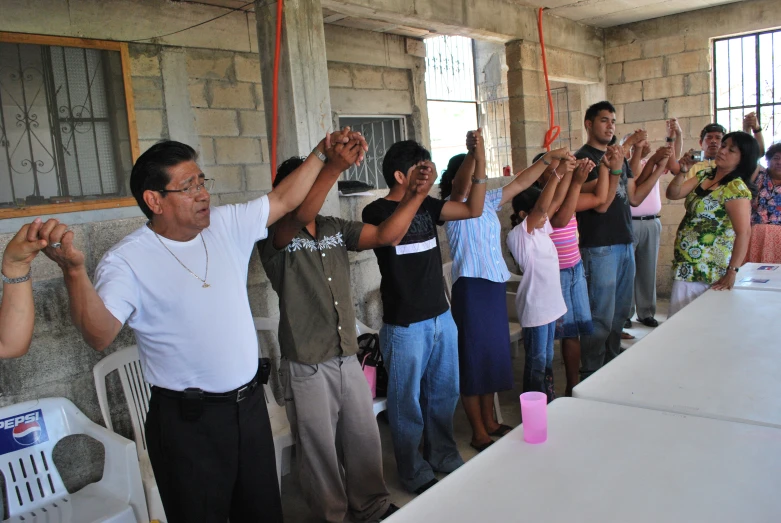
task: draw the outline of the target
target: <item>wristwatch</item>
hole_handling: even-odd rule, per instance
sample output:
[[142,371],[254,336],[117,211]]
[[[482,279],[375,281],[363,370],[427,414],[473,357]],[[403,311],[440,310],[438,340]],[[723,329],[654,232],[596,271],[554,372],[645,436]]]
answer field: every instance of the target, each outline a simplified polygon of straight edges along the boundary
[[26,275],[21,277],[15,278],[9,278],[0,272],[0,278],[1,276],[4,283],[13,284],[22,283],[30,280],[31,276],[31,267]]
[[760,127],[758,128],[752,129],[752,132],[755,134],[762,132],[762,128]]
[[729,271],[735,271],[733,272],[737,273],[739,272],[739,268],[731,266],[728,266],[727,269]]
[[480,185],[478,184],[483,184],[487,183],[487,178],[477,178],[473,176],[472,179],[472,183],[475,184]]
[[326,163],[327,163],[327,158],[325,154],[323,153],[315,146],[312,151],[312,155],[313,153],[321,162]]

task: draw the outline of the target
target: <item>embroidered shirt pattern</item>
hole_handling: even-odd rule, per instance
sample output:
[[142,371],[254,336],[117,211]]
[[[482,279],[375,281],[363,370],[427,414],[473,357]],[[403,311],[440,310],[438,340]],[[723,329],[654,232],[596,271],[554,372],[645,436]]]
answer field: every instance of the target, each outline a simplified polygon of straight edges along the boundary
[[295,237],[285,249],[289,252],[294,252],[302,249],[306,249],[310,251],[326,250],[338,247],[346,246],[345,245],[341,232],[338,232],[334,235],[330,236],[326,236],[322,239],[318,241],[306,238]]

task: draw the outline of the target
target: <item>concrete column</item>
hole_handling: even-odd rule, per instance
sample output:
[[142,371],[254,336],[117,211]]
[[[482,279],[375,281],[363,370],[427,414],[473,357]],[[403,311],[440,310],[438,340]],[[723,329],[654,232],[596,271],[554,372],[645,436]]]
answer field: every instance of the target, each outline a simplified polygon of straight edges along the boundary
[[522,40],[517,40],[506,43],[505,50],[508,69],[507,77],[509,100],[510,130],[512,150],[513,171],[517,172],[531,164],[534,156],[541,151],[545,133],[549,126],[548,104],[545,87],[544,76],[540,68],[536,65],[539,59],[535,59],[536,44],[530,44]]
[[[279,107],[277,164],[292,156],[306,156],[332,127],[328,75],[322,9],[320,0],[285,0],[284,5],[279,76]],[[255,7],[257,21],[258,43],[266,121],[270,144],[272,133],[272,102],[273,68],[276,31],[276,17],[277,3],[256,0]],[[336,216],[340,215],[337,191],[335,186],[326,199],[321,214]],[[275,170],[277,166],[270,166]]]
[[169,139],[188,144],[200,152],[199,143],[199,138],[195,125],[195,116],[189,98],[181,95],[188,92],[188,74],[184,49],[178,48],[164,47],[161,56],[161,66],[165,104],[165,111],[167,122]]

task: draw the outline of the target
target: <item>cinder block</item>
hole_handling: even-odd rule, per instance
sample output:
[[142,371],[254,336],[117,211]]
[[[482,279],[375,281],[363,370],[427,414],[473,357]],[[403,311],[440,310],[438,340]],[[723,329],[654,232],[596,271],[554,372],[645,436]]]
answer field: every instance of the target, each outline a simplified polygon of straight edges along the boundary
[[606,62],[611,63],[622,62],[641,58],[642,49],[640,43],[633,43],[631,44],[608,48],[605,51]]
[[409,90],[410,87],[409,74],[406,70],[385,68],[382,73],[384,88],[392,90]]
[[680,75],[676,76],[669,76],[661,78],[650,79],[643,81],[643,100],[649,100],[660,99],[684,95],[684,76]]
[[674,75],[692,73],[706,71],[710,71],[710,54],[708,49],[702,49],[668,56],[665,58],[666,62],[666,70],[668,75]]
[[267,163],[263,164],[248,165],[245,167],[246,187],[247,191],[270,191],[272,187],[271,184],[271,173],[270,164]]
[[252,88],[253,84],[242,82],[234,84],[223,82],[214,82],[209,85],[211,92],[211,103],[210,107],[217,108],[254,109],[256,105]]
[[623,63],[614,63],[612,64],[608,64],[606,68],[607,77],[607,81],[608,85],[619,84],[623,82]]
[[333,62],[328,62],[328,69],[329,87],[352,87],[352,76],[349,65]]
[[628,82],[663,76],[663,58],[659,57],[655,58],[629,61],[624,63],[623,71],[624,73],[624,80]]
[[634,82],[614,85],[608,85],[607,90],[607,98],[613,103],[622,104],[641,101],[643,100],[643,81]]
[[668,98],[668,114],[677,118],[710,115],[710,98],[708,94],[702,94],[700,95],[687,96],[672,98]]
[[689,35],[685,36],[685,51],[690,51],[700,49],[705,49],[710,50],[711,42],[709,37],[706,33],[701,35]]
[[672,36],[670,37],[658,38],[642,42],[642,57],[647,58],[670,55],[677,53],[683,52],[685,47],[684,40],[684,36]]
[[196,121],[196,129],[199,135],[208,136],[239,136],[239,129],[237,121],[237,115],[235,110],[207,109],[194,109]]
[[162,78],[158,76],[133,76],[131,78],[134,95],[141,91],[158,91],[162,92],[163,88],[162,82]]
[[239,111],[239,124],[240,134],[243,136],[252,136],[257,137],[266,136],[267,134],[265,112],[256,110],[254,111]]
[[242,183],[243,174],[241,166],[214,166],[209,169],[209,176],[215,179],[215,184],[212,192],[216,194],[235,192],[243,190]]
[[[712,119],[709,114],[704,116],[700,116],[688,118],[688,134],[684,135],[694,139],[699,140],[702,129],[708,124],[712,123]],[[675,116],[673,113],[671,116]]]
[[215,164],[214,143],[212,138],[200,136],[199,139],[200,145],[198,163],[201,167],[213,165]]
[[653,100],[651,101],[636,102],[626,104],[625,108],[624,119],[626,123],[636,123],[657,120],[665,118],[665,100]]
[[233,53],[212,50],[198,49],[187,49],[187,67],[189,78],[214,79],[230,79],[233,75]]
[[711,74],[708,72],[699,72],[686,75],[685,80],[685,95],[691,95],[709,93],[711,88]]
[[234,62],[236,77],[238,81],[257,83],[261,83],[260,63],[258,54],[236,54],[234,57]]
[[358,86],[362,89],[383,89],[382,70],[379,68],[364,66],[352,66],[352,72],[354,85]]
[[159,77],[161,74],[159,59],[156,54],[135,54],[131,53],[130,66],[131,75],[136,76]]
[[136,122],[138,135],[139,139],[159,139],[163,137],[163,112],[160,110],[145,110],[136,110]]
[[262,163],[262,158],[259,140],[254,138],[215,138],[215,144],[216,162],[221,165]]
[[206,94],[206,81],[189,79],[188,82],[188,88],[190,100],[190,105],[195,108],[205,108],[209,106]]
[[162,91],[140,91],[134,89],[133,96],[134,105],[135,109],[164,109]]
[[685,206],[681,205],[667,205],[663,206],[660,219],[663,225],[672,226],[675,228],[679,225],[684,216],[686,211]]

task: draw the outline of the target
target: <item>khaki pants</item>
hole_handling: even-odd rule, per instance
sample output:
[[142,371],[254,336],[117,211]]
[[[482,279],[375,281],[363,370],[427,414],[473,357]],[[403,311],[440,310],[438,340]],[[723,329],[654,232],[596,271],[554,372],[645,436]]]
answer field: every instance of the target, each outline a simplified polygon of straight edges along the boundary
[[299,476],[304,496],[315,515],[328,522],[342,522],[347,515],[358,521],[367,521],[382,516],[389,505],[389,494],[383,479],[381,443],[369,388],[356,356],[333,358],[317,365],[309,365],[283,360],[280,370],[285,394],[286,411],[297,443],[296,451]]

